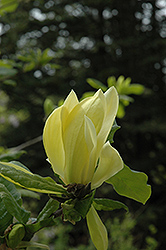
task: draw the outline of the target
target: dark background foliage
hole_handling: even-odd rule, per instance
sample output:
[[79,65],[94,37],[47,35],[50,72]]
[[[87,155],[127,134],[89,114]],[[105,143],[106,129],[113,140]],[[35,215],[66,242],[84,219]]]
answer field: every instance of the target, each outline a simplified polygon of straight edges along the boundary
[[[130,209],[134,214],[138,211],[142,211],[137,219],[137,224],[133,232],[138,249],[145,249],[145,239],[149,232],[149,225],[154,225],[155,233],[151,233],[158,243],[158,249],[163,250],[166,245],[165,233],[165,225],[166,193],[165,189],[166,175],[165,165],[166,119],[165,113],[166,101],[166,27],[166,3],[161,0],[152,1],[140,0],[110,0],[93,0],[71,1],[52,0],[46,1],[36,0],[34,1],[21,1],[16,11],[2,15],[0,23],[1,41],[1,59],[8,62],[16,72],[7,77],[1,74],[0,91],[1,96],[0,133],[1,147],[8,148],[15,147],[41,135],[44,126],[45,116],[43,107],[44,101],[48,97],[56,104],[70,92],[71,88],[75,90],[80,98],[85,91],[93,90],[86,82],[86,78],[91,77],[105,83],[109,76],[119,77],[121,74],[125,77],[131,77],[133,83],[139,83],[144,85],[146,89],[143,95],[138,97],[134,96],[135,102],[127,108],[125,117],[117,121],[121,128],[115,136],[114,146],[118,149],[125,163],[133,169],[145,172],[149,177],[149,182],[152,186],[152,196],[143,210],[140,204],[116,196],[109,187],[103,186],[100,195],[110,195],[128,203]],[[19,159],[34,172],[44,175],[52,174],[49,166],[45,161],[45,155],[41,141],[24,149],[28,152]],[[50,61],[46,62],[37,59],[37,49],[43,51],[50,48]],[[27,61],[28,56],[32,57]],[[104,216],[109,217],[109,213]]]

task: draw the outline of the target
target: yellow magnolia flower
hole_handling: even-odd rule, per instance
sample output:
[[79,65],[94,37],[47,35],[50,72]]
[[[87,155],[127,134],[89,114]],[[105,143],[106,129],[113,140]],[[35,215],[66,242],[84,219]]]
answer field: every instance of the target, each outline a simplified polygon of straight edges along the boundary
[[[72,89],[62,106],[54,110],[47,120],[44,128],[43,139],[45,150],[54,172],[58,174],[66,184],[76,183],[79,184],[86,184],[91,183],[91,188],[94,189],[98,188],[102,183],[118,172],[123,168],[123,162],[117,150],[112,147],[107,139],[115,118],[118,108],[119,101],[117,92],[115,88],[111,86],[104,94],[100,89],[91,97],[86,98],[80,102],[79,102],[75,93]],[[91,237],[95,245],[98,250],[103,250],[107,249],[107,232],[96,211],[92,205],[87,215],[87,222]]]

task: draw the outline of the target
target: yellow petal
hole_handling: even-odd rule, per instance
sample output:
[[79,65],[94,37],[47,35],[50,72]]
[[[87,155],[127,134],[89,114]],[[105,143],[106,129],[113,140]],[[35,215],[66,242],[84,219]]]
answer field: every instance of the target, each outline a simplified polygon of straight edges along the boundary
[[103,123],[103,121],[105,114],[106,103],[104,94],[103,93],[100,88],[95,94],[94,96],[87,98],[86,98],[80,102],[81,105],[85,112],[86,116],[88,116],[93,123],[95,127],[97,135],[99,133]]
[[61,111],[63,107],[64,106],[61,106],[53,111],[51,115],[48,118],[45,124],[43,135],[43,141],[45,150],[48,157],[48,159],[52,165],[53,171],[60,175],[63,179],[64,175],[64,171],[65,157],[63,142],[62,137],[62,130],[61,115]]
[[91,184],[94,189],[100,186],[105,181],[114,175],[118,172],[123,168],[123,162],[117,150],[111,146],[109,142],[105,143],[101,151],[99,162],[99,164],[95,173],[94,174]]
[[85,138],[89,151],[90,153],[92,149],[96,146],[97,140],[96,131],[94,125],[90,119],[85,115],[84,117],[85,121]]
[[97,250],[107,250],[108,248],[108,240],[107,231],[104,225],[98,215],[96,211],[93,206],[92,206],[89,211],[86,217],[87,221],[87,223],[90,235],[93,242]]
[[100,149],[106,140],[110,131],[116,116],[118,108],[119,101],[118,94],[115,88],[114,87],[110,87],[104,94],[106,102],[106,114],[103,123],[102,127],[98,136],[98,143],[99,151]]
[[63,106],[66,106],[67,107],[69,112],[71,112],[71,111],[79,102],[77,97],[74,91],[72,89],[71,91],[65,100]]
[[84,129],[84,111],[79,103],[74,107],[74,108],[69,114],[64,127],[63,136],[64,145],[66,161],[65,162],[65,180],[69,183],[73,183],[73,182],[85,184],[82,181],[83,176],[82,173],[83,169],[87,168],[89,153],[86,142],[85,138]]
[[68,116],[71,111],[79,102],[76,95],[74,91],[72,90],[67,97],[64,102],[61,114],[61,118],[63,122],[64,125],[65,123],[65,122]]
[[85,120],[84,124],[85,134],[85,139],[86,143],[89,153],[89,162],[87,168],[83,169],[82,176],[83,174],[84,182],[87,183],[91,182],[93,176],[96,164],[97,159],[96,154],[97,137],[95,128],[91,120],[86,116],[84,116]]

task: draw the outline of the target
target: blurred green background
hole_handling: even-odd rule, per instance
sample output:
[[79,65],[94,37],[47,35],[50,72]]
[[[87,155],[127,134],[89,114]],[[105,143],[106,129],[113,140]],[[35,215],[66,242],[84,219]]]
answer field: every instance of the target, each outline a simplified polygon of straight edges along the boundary
[[[34,172],[44,176],[53,175],[49,164],[45,161],[46,157],[42,143],[41,136],[46,116],[55,104],[55,107],[73,88],[80,99],[85,91],[95,91],[87,82],[87,78],[94,78],[106,85],[108,77],[113,76],[117,79],[122,75],[125,79],[131,77],[131,83],[138,83],[144,85],[145,89],[142,95],[130,95],[135,101],[125,108],[125,112],[116,122],[122,127],[115,135],[114,147],[119,151],[126,165],[130,166],[132,169],[145,172],[149,177],[148,183],[152,186],[152,196],[145,206],[128,199],[121,197],[114,192],[111,186],[104,184],[97,193],[97,197],[109,197],[126,203],[131,211],[128,215],[123,211],[105,212],[101,214],[102,219],[107,226],[110,240],[109,249],[118,250],[148,250],[165,249],[166,245],[165,215],[166,207],[166,155],[165,151],[166,133],[166,2],[162,0],[127,0],[82,0],[78,1],[46,0],[0,0],[0,45],[1,51],[0,58],[0,160],[7,160],[18,159]],[[85,222],[82,221],[75,226],[58,220],[56,227],[43,230],[36,235],[34,240],[49,245],[50,249],[67,250],[93,250],[94,248],[90,241]],[[47,200],[47,196],[43,195],[40,200],[25,198],[25,207],[33,211],[32,216],[36,216]]]

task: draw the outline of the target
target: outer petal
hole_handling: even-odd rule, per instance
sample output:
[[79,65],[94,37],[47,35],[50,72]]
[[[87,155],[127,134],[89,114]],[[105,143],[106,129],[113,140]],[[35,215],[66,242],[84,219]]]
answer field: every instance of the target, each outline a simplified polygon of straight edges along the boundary
[[63,106],[61,106],[53,111],[52,113],[48,118],[45,124],[43,135],[43,141],[45,150],[49,161],[52,165],[53,170],[62,177],[64,177],[64,173],[65,155],[64,148],[62,138],[62,130],[61,115],[61,111]]
[[92,186],[92,188],[96,188],[100,186],[103,182],[111,177],[121,170],[123,167],[123,162],[117,150],[111,146],[109,142],[105,143],[101,151],[100,157],[99,164],[95,173],[94,174],[91,184]]
[[101,128],[103,124],[104,116],[105,118],[106,104],[105,97],[102,91],[100,90],[98,90],[93,97],[86,98],[82,101],[80,103],[85,112],[86,116],[88,116],[91,120],[93,123],[95,127],[97,135],[99,133]]
[[66,120],[68,116],[68,115],[75,106],[79,103],[76,95],[74,91],[72,90],[65,100],[64,104],[60,107],[54,110],[50,116],[48,118],[45,125],[43,135],[43,141],[46,153],[49,161],[52,165],[53,170],[63,178],[64,178],[64,173],[65,155],[63,141],[63,137],[62,139],[63,133],[63,123],[64,125]]
[[91,238],[97,250],[107,250],[108,248],[108,240],[107,231],[104,225],[100,219],[96,211],[93,206],[92,206],[89,211],[86,217],[87,221],[87,223]]
[[102,147],[106,140],[110,131],[116,116],[118,108],[119,101],[118,94],[115,88],[114,87],[110,87],[104,94],[106,101],[106,112],[105,119],[104,119],[102,127],[98,136],[98,151]]
[[78,103],[70,113],[67,120],[66,121],[64,128],[63,135],[64,146],[66,159],[65,164],[65,181],[68,183],[73,183],[73,182],[85,184],[82,179],[83,178],[82,171],[86,169],[88,165],[89,155],[89,150],[88,150],[85,138],[84,129],[84,111],[79,103]]

